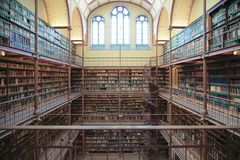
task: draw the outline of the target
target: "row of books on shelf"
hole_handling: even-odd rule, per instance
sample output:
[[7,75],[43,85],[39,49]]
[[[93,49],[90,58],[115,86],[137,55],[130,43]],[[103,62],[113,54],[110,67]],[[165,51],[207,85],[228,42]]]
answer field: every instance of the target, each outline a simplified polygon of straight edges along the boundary
[[15,60],[4,59],[2,58],[0,62],[0,66],[1,68],[5,68],[20,69],[33,69],[33,64],[24,62],[22,62]]
[[39,45],[38,50],[40,55],[54,59],[55,59],[65,62],[69,62],[69,51],[65,49],[58,45],[54,45],[53,43],[49,43],[48,41],[44,39],[39,37],[38,39],[39,41]]
[[172,59],[173,61],[185,59],[192,57],[197,56],[203,53],[203,40],[204,39],[200,38],[196,40],[195,40],[184,45],[172,51]]
[[[91,121],[97,121],[95,122],[104,121],[119,121],[117,120],[124,121],[139,120],[145,120],[144,116],[138,115],[140,116],[126,116],[122,117],[116,116],[107,116],[101,117],[103,116],[99,117],[91,117],[89,116],[84,118],[84,120],[88,122]],[[118,111],[114,111],[114,113],[118,113]],[[92,113],[92,111],[88,112],[91,113]],[[99,113],[103,113],[105,112],[101,112]],[[108,110],[107,112],[109,112]],[[87,111],[86,113],[88,113]]]
[[[172,49],[176,48],[185,43],[187,43],[195,38],[199,36],[203,33],[203,18],[202,16],[193,22],[187,27],[183,30],[181,31],[171,39],[172,43]],[[166,47],[167,49],[167,46]]]
[[68,68],[64,66],[51,65],[43,64],[38,65],[40,66],[40,70],[43,71],[48,71],[55,72],[53,71],[60,72],[68,72]]
[[229,88],[226,84],[226,86],[219,86],[215,84],[214,85],[210,84],[210,91],[218,92],[228,94],[228,93],[230,94],[238,96],[237,95],[240,97],[240,86],[233,86],[230,84]]
[[[226,47],[236,45],[240,42],[238,41],[240,38],[239,23],[239,19],[236,18],[240,15],[240,8],[239,1],[237,0],[226,2],[229,4],[225,6],[222,6],[215,11],[211,16],[212,16],[212,24],[213,30],[212,32],[214,37],[211,40],[210,46],[210,50],[214,50],[219,49],[225,46]],[[217,27],[219,28],[214,28]]]

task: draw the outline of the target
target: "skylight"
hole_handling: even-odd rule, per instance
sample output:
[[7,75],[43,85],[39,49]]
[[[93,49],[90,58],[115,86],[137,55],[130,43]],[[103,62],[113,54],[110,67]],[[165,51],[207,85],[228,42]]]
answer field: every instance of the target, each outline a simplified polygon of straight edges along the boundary
[[153,2],[153,0],[145,0],[152,4]]
[[86,1],[88,4],[92,2],[93,1],[95,0],[86,0]]

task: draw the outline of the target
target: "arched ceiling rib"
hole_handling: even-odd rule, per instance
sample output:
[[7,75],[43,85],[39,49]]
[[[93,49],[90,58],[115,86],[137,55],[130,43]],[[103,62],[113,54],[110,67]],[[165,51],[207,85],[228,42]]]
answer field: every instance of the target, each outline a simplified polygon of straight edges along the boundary
[[82,22],[80,14],[78,9],[76,7],[73,11],[73,13],[71,19],[71,24],[72,28],[71,33],[71,40],[82,40]]
[[163,41],[165,40],[169,40],[169,29],[168,31],[169,25],[169,14],[167,9],[165,8],[163,8],[160,14],[159,21],[158,20],[157,36],[157,40]]

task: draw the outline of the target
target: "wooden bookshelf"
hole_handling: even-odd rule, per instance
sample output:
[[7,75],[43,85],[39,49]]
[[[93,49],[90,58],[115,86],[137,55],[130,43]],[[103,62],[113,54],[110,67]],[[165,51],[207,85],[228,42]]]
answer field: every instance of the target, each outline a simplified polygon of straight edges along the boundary
[[195,63],[187,64],[183,64],[178,66],[178,88],[181,88],[179,89],[184,90],[192,92],[203,92],[203,67],[201,62],[193,62]]
[[[203,48],[203,40],[201,36],[203,32],[203,18],[202,16],[196,20],[183,30],[181,31],[171,39],[172,43],[172,49],[171,47],[172,53],[171,51],[172,57],[172,61],[176,61],[189,58],[192,57],[202,54]],[[166,45],[170,45],[167,43],[165,45],[166,48]]]
[[71,88],[72,86],[71,90],[75,92],[83,90],[82,89],[82,78],[83,80],[82,73],[82,69],[80,68],[71,68]]
[[[126,130],[120,132],[116,130],[105,130],[101,131],[93,130],[91,131],[86,131],[85,138],[85,144],[87,148],[86,152],[91,153],[137,153],[141,152],[142,154],[142,149],[137,148],[145,145],[143,144],[150,139],[145,139],[143,131],[138,130],[134,131]],[[122,148],[116,148],[118,147],[124,147]]]
[[239,27],[240,21],[239,23],[240,8],[240,4],[239,0],[234,0],[232,1],[227,1],[225,5],[220,6],[216,9],[210,13],[210,27],[212,31],[211,33],[210,40],[209,44],[210,43],[209,47],[210,51],[212,51],[227,47],[234,46],[238,45],[240,40]]
[[119,71],[116,69],[85,69],[84,74],[85,72],[85,79],[84,77],[85,83],[84,81],[86,91],[107,91],[105,90],[112,91],[118,91],[119,89]]
[[[84,119],[86,123],[91,122],[113,123],[126,122],[142,122],[145,120],[143,115],[141,114],[144,114],[143,109],[143,100],[141,95],[130,95],[126,94],[118,95],[110,95],[104,94],[106,95],[85,95],[84,98],[84,115],[85,113]],[[120,118],[119,115],[123,115]]]
[[85,69],[84,74],[85,72],[85,79],[84,77],[85,83],[85,90],[88,91],[137,91],[142,90],[143,87],[147,87],[145,81],[143,77],[143,69],[140,69],[130,68],[128,69]]
[[82,101],[82,97],[81,97],[77,99],[73,101],[72,100],[71,107],[71,115],[72,113],[71,118],[72,124],[73,124],[78,121],[79,121],[81,122],[83,118],[83,110]]
[[164,92],[168,92],[169,88],[169,69],[167,68],[158,68],[157,72],[158,70],[157,76],[157,80],[159,91]]
[[[208,64],[209,80],[209,94],[213,96],[215,96],[220,98],[222,99],[210,99],[209,103],[217,105],[224,108],[235,108],[234,111],[236,112],[240,112],[238,104],[240,103],[240,86],[238,85],[240,81],[240,72],[239,68],[240,64],[240,59],[237,57],[231,57],[229,58],[225,58],[223,62],[223,60],[216,60],[210,61]],[[230,101],[226,101],[223,99],[230,100],[237,103],[230,103]]]
[[0,98],[0,102],[8,101],[25,97],[33,95],[34,87],[34,64],[30,62],[19,61],[15,59],[7,59],[1,58],[0,61],[0,94],[1,92]]
[[143,75],[143,70],[141,69],[121,69],[120,72],[120,80],[121,90],[124,91],[138,91],[142,89],[146,86],[146,83],[144,82]]
[[[52,97],[56,97],[58,95],[63,95],[67,93],[68,91],[68,66],[63,65],[59,65],[47,63],[40,63],[39,66],[39,75],[40,73],[39,80],[39,92],[41,95],[41,101],[46,101],[52,99]],[[48,94],[41,94],[43,93],[50,93]]]

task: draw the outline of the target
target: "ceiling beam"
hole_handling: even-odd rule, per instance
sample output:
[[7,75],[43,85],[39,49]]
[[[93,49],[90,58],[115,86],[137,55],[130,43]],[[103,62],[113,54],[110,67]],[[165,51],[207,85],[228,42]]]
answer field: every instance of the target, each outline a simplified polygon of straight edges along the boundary
[[161,126],[157,125],[125,125],[127,126],[119,125],[111,125],[113,126],[107,125],[95,125],[97,126],[91,125],[71,125],[67,126],[61,125],[31,125],[27,126],[0,126],[0,130],[228,130],[226,129],[235,130],[239,130],[240,128],[240,126],[236,126],[216,125],[165,125]]

